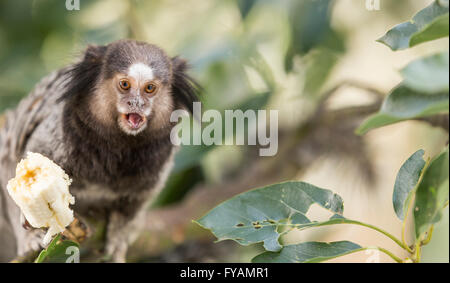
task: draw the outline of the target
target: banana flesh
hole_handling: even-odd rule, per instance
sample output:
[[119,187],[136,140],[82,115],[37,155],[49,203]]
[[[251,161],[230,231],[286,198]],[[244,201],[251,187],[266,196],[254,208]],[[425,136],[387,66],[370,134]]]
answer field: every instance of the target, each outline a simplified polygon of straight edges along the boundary
[[7,185],[7,189],[11,197],[19,207],[29,224],[36,228],[48,228],[47,232],[43,240],[43,244],[47,245],[55,234],[63,232],[68,225],[74,220],[73,212],[68,205],[74,204],[75,200],[69,191],[69,187],[72,181],[62,168],[46,157],[38,153],[28,152],[26,158],[21,160],[16,168],[16,177],[10,180]]

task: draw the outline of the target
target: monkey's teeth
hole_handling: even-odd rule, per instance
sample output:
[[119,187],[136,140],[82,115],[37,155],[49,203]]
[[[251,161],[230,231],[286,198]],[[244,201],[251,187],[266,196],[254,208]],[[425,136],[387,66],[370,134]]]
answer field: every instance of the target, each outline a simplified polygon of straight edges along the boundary
[[69,193],[69,188],[71,181],[63,169],[47,158],[40,154],[28,152],[27,158],[20,161],[16,168],[16,177],[10,180],[7,185],[7,189],[10,195],[19,207],[29,224],[36,228],[49,228],[43,240],[43,244],[46,245],[51,241],[53,235],[63,231],[73,220],[73,211],[69,208],[69,204],[74,204],[74,197]]

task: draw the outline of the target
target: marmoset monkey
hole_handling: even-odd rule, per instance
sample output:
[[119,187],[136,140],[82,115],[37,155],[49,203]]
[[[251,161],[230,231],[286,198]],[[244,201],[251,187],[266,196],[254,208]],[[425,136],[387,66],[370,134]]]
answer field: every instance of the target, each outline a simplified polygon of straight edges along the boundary
[[187,63],[178,57],[171,58],[161,49],[154,45],[132,40],[121,40],[104,46],[89,46],[79,62],[55,72],[44,78],[27,97],[23,99],[15,110],[6,112],[6,121],[0,132],[0,181],[4,214],[15,235],[18,256],[40,248],[45,231],[24,229],[21,224],[20,210],[5,191],[8,180],[14,177],[16,165],[28,151],[40,153],[46,156],[62,167],[73,180],[70,191],[75,197],[74,213],[86,218],[105,219],[107,226],[105,251],[115,261],[121,262],[125,259],[130,233],[139,213],[158,190],[162,188],[171,168],[175,148],[170,140],[170,132],[175,125],[169,121],[172,110],[185,109],[192,111],[193,102],[197,100],[198,86],[186,73]]

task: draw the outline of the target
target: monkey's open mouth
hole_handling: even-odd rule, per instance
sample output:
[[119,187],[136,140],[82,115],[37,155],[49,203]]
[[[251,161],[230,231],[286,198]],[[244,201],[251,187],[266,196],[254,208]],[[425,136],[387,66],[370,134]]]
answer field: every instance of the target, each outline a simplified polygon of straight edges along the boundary
[[127,121],[129,126],[133,129],[137,129],[141,127],[144,123],[146,118],[145,117],[140,115],[141,114],[133,113],[129,113],[127,114],[123,114],[123,116],[126,120]]

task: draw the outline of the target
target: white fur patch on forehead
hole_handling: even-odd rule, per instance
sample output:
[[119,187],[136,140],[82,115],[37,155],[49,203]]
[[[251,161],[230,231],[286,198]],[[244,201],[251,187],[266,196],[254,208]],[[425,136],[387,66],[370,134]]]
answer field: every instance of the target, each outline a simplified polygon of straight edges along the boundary
[[131,65],[128,70],[128,76],[132,77],[135,79],[139,81],[143,81],[150,80],[154,79],[154,76],[152,68],[145,64],[141,63],[136,63],[132,65]]

